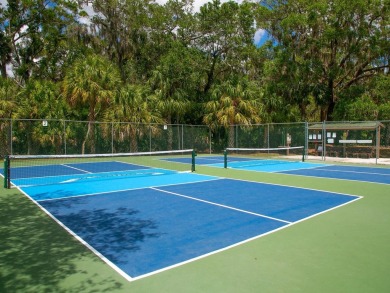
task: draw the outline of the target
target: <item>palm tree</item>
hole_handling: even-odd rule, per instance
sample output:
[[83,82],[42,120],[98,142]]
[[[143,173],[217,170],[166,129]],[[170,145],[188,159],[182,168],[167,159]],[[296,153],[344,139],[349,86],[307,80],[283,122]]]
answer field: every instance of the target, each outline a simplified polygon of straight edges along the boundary
[[259,101],[260,93],[252,83],[246,80],[231,79],[219,85],[214,86],[211,92],[211,101],[207,102],[205,106],[206,113],[203,120],[208,125],[213,128],[221,126],[229,129],[229,136],[228,147],[234,147],[234,124],[249,125],[260,122],[260,115],[262,110],[262,106]]
[[[109,107],[115,97],[117,88],[120,84],[120,76],[118,68],[102,56],[94,55],[90,55],[85,58],[76,61],[66,74],[65,78],[63,82],[62,91],[64,95],[67,99],[71,106],[88,109],[88,127],[86,135],[82,144],[82,154],[85,154],[85,147],[86,143],[94,131],[94,123],[98,118],[103,116],[104,111]],[[95,144],[93,139],[91,139],[91,152],[95,153]]]
[[4,78],[0,76],[0,118],[11,118],[12,116],[13,111],[15,108],[15,102],[14,97],[16,96],[17,90],[17,86],[16,82],[12,79],[8,78]]
[[156,101],[155,96],[151,95],[147,87],[140,85],[126,85],[117,93],[115,106],[111,110],[107,112],[105,120],[124,122],[129,122],[119,125],[120,135],[127,134],[130,136],[130,152],[138,152],[138,139],[146,134],[142,126],[147,124],[149,128],[154,123],[163,123],[163,120],[160,115],[156,110]]
[[[25,141],[27,148],[27,153],[30,154],[35,151],[43,151],[47,154],[53,152],[53,146],[58,154],[61,150],[61,146],[63,141],[63,130],[61,126],[55,123],[50,123],[50,126],[43,128],[38,126],[41,122],[32,119],[61,119],[65,117],[66,103],[60,95],[58,85],[51,81],[32,79],[29,80],[16,96],[17,106],[12,117],[19,119],[30,119],[23,121],[19,121],[19,126],[16,131],[15,135],[23,145]],[[44,149],[38,149],[44,147]]]
[[[17,93],[18,88],[16,82],[12,79],[0,77],[0,118],[6,118],[10,119],[15,109],[16,102],[15,97]],[[0,121],[0,141],[4,143],[0,143],[0,154],[5,154],[10,153],[11,149],[11,141],[12,137],[11,130],[12,129],[10,125],[12,123],[11,120],[6,121]]]
[[[162,70],[155,70],[150,81],[154,90],[154,94],[157,101],[157,107],[161,113],[167,124],[172,124],[174,118],[176,118],[176,122],[178,122],[180,117],[183,116],[189,107],[190,104],[184,89],[180,87],[182,82],[175,79],[173,71],[168,74]],[[172,149],[173,143],[173,136],[172,129],[168,127],[168,150]]]

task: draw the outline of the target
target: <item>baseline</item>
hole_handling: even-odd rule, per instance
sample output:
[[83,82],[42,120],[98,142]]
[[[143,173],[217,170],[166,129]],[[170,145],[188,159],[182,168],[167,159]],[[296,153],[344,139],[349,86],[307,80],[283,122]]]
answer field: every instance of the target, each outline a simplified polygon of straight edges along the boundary
[[291,222],[297,221],[318,213],[351,201],[360,197],[355,196],[324,191],[264,183],[230,179],[227,178],[216,181],[195,182],[182,185],[163,186],[158,188],[166,191],[185,195],[203,200],[220,204],[226,206],[232,206],[238,209],[247,211]]
[[40,205],[71,231],[86,242],[96,251],[131,277],[127,278],[132,280],[164,270],[233,246],[290,224],[211,204],[205,202],[172,195],[165,192],[149,188],[142,189],[116,192],[90,197],[67,198],[49,201],[39,201]]
[[322,167],[316,168],[305,170],[306,169],[285,171],[279,173],[294,175],[298,175],[312,177],[324,178],[328,178],[340,180],[349,180],[354,181],[375,183],[386,184],[390,184],[390,169],[380,168],[359,167],[345,166],[341,166],[330,165]]

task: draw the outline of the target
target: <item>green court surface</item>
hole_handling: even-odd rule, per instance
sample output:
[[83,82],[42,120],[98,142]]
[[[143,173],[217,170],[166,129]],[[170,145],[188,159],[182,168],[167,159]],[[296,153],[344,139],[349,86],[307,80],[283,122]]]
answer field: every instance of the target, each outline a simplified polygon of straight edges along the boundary
[[72,236],[17,189],[0,189],[0,292],[184,292],[365,292],[388,292],[390,287],[390,185],[352,181],[225,169],[197,166],[196,172],[202,174],[315,189],[362,196],[362,199],[347,205],[313,217],[281,230],[198,260],[131,282],[125,279]]

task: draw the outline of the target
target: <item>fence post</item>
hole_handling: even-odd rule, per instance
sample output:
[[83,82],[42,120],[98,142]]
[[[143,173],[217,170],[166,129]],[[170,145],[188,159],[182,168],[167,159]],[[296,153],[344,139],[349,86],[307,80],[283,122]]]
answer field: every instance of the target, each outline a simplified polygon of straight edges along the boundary
[[11,117],[10,122],[10,154],[13,155],[13,129],[12,125],[13,127],[13,121]]
[[207,126],[209,130],[209,153],[212,154],[212,134],[210,126]]
[[110,124],[111,124],[111,152],[113,155],[114,151],[114,129],[113,125],[114,123],[112,120]]
[[267,123],[267,148],[270,148],[270,125],[271,124]]
[[10,162],[9,157],[7,154],[4,158],[4,188],[10,188]]
[[66,121],[64,120],[62,120],[63,124],[63,132],[64,148],[64,153],[66,156],[67,152],[67,148],[66,139],[67,139],[66,134]]
[[192,162],[191,171],[194,172],[195,170],[195,158],[197,155],[195,150],[193,150],[192,153]]
[[305,154],[305,158],[307,158],[308,154],[308,149],[309,145],[308,140],[309,135],[308,126],[308,122],[305,122],[305,133],[304,146]]
[[152,149],[152,128],[150,123],[149,125],[149,150],[151,153]]
[[375,159],[376,164],[378,164],[378,160],[380,157],[380,123],[377,123],[376,128],[376,153],[375,151],[376,161]]

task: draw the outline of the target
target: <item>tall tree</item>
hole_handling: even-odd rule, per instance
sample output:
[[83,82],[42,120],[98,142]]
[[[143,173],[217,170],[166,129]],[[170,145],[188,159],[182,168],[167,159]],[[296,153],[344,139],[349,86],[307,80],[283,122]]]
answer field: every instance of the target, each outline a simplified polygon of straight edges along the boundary
[[68,0],[59,0],[54,2],[47,0],[9,0],[7,6],[2,9],[0,19],[0,42],[1,46],[0,53],[0,71],[3,77],[8,75],[7,67],[12,69],[14,76],[22,83],[26,82],[34,74],[40,75],[40,70],[46,70],[40,65],[52,62],[52,58],[59,58],[55,53],[64,37],[68,25],[74,22],[78,11],[78,6],[76,1]]
[[228,79],[231,74],[247,74],[246,65],[248,61],[248,52],[255,49],[253,39],[255,31],[254,20],[254,16],[251,9],[252,5],[247,2],[240,4],[233,1],[222,3],[218,0],[214,0],[202,6],[196,17],[198,21],[197,34],[192,41],[192,45],[205,54],[207,61],[205,68],[205,73],[207,76],[203,91],[207,93],[214,83]]
[[158,100],[158,107],[161,112],[162,116],[168,124],[176,123],[180,123],[182,118],[188,109],[189,109],[190,97],[194,95],[198,86],[199,78],[195,69],[197,67],[194,60],[197,60],[196,56],[196,52],[184,46],[179,42],[172,43],[172,48],[162,57],[158,65],[152,73],[150,80],[150,85],[154,93]]
[[143,47],[147,41],[150,33],[150,19],[153,15],[152,6],[156,4],[151,0],[94,0],[93,5],[95,15],[92,20],[93,27],[96,27],[95,31],[101,39],[101,52],[107,56],[112,61],[116,63],[120,70],[123,81],[129,79],[129,70],[133,69],[131,65],[140,61],[139,58]]
[[[72,107],[78,107],[78,112],[82,114],[82,109],[86,109],[87,113],[88,125],[88,129],[84,140],[82,144],[82,153],[85,154],[85,146],[87,141],[93,133],[94,122],[103,117],[104,112],[112,103],[116,94],[117,89],[120,85],[120,75],[117,67],[102,56],[94,55],[90,55],[83,59],[76,61],[66,74],[62,87],[62,91]],[[93,140],[91,140],[91,152],[95,153],[95,145]]]
[[157,123],[161,124],[164,122],[160,115],[160,113],[156,108],[157,101],[150,91],[148,87],[140,85],[126,85],[117,92],[115,103],[105,115],[105,120],[119,122],[127,122],[125,123],[116,125],[117,127],[116,132],[119,141],[128,136],[130,141],[129,148],[125,151],[138,152],[138,142],[143,137],[149,135],[150,128],[154,129],[152,124]]
[[27,154],[31,154],[38,153],[43,150],[38,149],[39,145],[47,144],[58,151],[62,145],[63,133],[63,128],[59,125],[47,128],[39,127],[40,121],[34,121],[37,119],[64,119],[66,111],[66,102],[59,94],[58,84],[50,81],[42,80],[31,79],[19,90],[17,97],[18,106],[13,116],[14,118],[19,119],[18,126],[15,130],[15,135],[18,143],[23,144],[27,147]]
[[389,27],[389,0],[373,0],[369,1],[359,0],[352,1],[346,0],[336,0],[332,1],[322,0],[315,1],[307,0],[262,0],[258,10],[258,24],[267,29],[277,43],[275,47],[278,59],[276,79],[285,83],[286,91],[286,98],[294,99],[299,103],[305,103],[309,94],[313,95],[321,108],[321,120],[332,120],[335,106],[339,100],[343,91],[354,85],[380,74],[385,74],[389,69],[389,43],[388,39]]
[[229,129],[229,139],[228,144],[230,148],[234,146],[234,124],[251,125],[255,123],[259,123],[261,119],[262,104],[260,102],[261,94],[253,83],[243,79],[234,78],[227,81],[220,85],[215,85],[211,91],[211,101],[207,102],[205,106],[206,110],[206,114],[204,117],[204,122],[208,125],[213,128],[220,126]]
[[8,119],[12,118],[14,113],[17,109],[16,96],[18,91],[18,87],[16,83],[13,79],[8,78],[4,78],[0,76],[0,141],[0,155],[11,153],[11,147],[10,147],[12,139],[12,129],[11,125],[12,121],[8,120],[1,120],[2,119]]
[[16,109],[16,96],[18,91],[18,87],[16,83],[13,79],[0,77],[0,118],[12,118],[12,116]]

